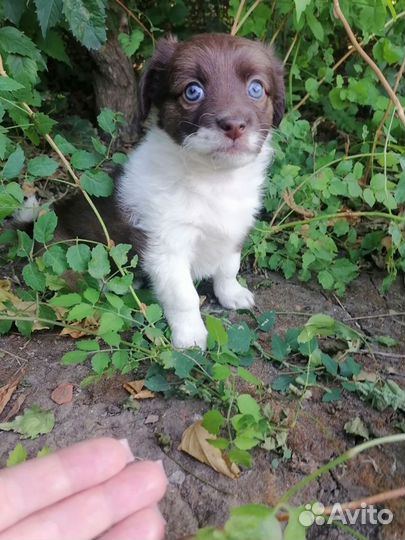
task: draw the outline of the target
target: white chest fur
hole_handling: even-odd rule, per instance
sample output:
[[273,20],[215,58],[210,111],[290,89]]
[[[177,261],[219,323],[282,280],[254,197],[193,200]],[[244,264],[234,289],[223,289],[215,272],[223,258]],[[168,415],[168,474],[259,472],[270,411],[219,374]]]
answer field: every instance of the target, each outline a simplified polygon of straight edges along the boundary
[[271,156],[271,150],[268,141],[253,162],[238,168],[217,168],[209,160],[192,155],[174,142],[163,130],[154,126],[132,154],[118,185],[118,200],[123,210],[130,215],[133,225],[146,232],[148,240],[144,260],[147,272],[151,265],[158,264],[163,251],[187,260],[193,278],[207,277],[213,274],[223,253],[231,253],[239,248],[254,221],[255,215],[260,207],[261,189],[265,176],[265,170]]

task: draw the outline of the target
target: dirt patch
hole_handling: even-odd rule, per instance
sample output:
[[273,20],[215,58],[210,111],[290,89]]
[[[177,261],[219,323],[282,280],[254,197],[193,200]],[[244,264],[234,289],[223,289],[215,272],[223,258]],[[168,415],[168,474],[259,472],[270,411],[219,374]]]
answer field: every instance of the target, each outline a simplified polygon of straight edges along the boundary
[[[292,451],[292,458],[273,470],[271,463],[276,454],[256,451],[254,468],[243,472],[240,480],[232,481],[220,476],[177,449],[183,430],[207,410],[208,406],[200,401],[157,398],[143,402],[137,412],[124,408],[127,394],[121,385],[132,376],[114,378],[85,389],[80,389],[80,382],[90,372],[87,366],[61,366],[60,359],[63,353],[74,348],[73,341],[50,332],[35,334],[30,340],[14,334],[0,339],[0,384],[7,382],[19,367],[26,367],[26,375],[5,411],[3,417],[21,395],[27,395],[23,408],[35,404],[54,410],[57,424],[51,433],[36,440],[23,442],[31,455],[46,445],[53,449],[60,448],[89,437],[110,435],[117,438],[127,437],[137,458],[163,459],[170,483],[162,508],[168,523],[167,537],[172,539],[193,533],[197,527],[212,524],[220,524],[226,520],[229,507],[248,502],[274,503],[283,492],[304,476],[358,442],[344,433],[343,425],[358,414],[375,437],[397,432],[396,426],[403,417],[392,411],[377,412],[353,395],[345,392],[343,401],[328,404],[321,401],[321,392],[313,392],[312,398],[299,404],[291,398],[274,393],[269,397],[275,410],[293,411],[297,419],[295,426],[290,430],[288,444]],[[263,279],[255,277],[249,280],[256,288],[257,307],[262,311],[272,309],[279,311],[277,332],[283,332],[293,326],[301,326],[306,319],[301,315],[323,312],[346,322],[351,318],[374,316],[350,321],[370,335],[389,335],[402,342],[396,348],[382,351],[393,356],[377,356],[372,362],[368,356],[360,360],[372,370],[387,374],[404,387],[403,357],[397,356],[405,353],[405,317],[392,312],[405,312],[405,297],[403,283],[398,281],[387,295],[380,295],[379,288],[382,278],[379,274],[365,275],[351,285],[345,298],[340,300],[320,290],[316,285],[287,281],[272,273],[263,285]],[[400,445],[390,445],[367,452],[346,466],[324,476],[298,495],[293,502],[303,504],[317,500],[325,505],[352,500],[404,485],[405,479],[405,454]],[[365,525],[356,528],[377,539],[403,539],[405,527],[405,506],[403,498],[386,504],[394,513],[393,523],[382,527]],[[73,400],[63,405],[56,405],[50,394],[61,383],[73,383]],[[350,538],[343,531],[313,525],[309,538],[317,539]],[[20,439],[16,434],[0,433],[0,465],[4,465],[8,453]],[[252,370],[268,384],[279,372],[272,363],[257,361]],[[205,309],[211,310],[216,308],[209,302]],[[161,443],[162,439],[166,444],[164,452]]]

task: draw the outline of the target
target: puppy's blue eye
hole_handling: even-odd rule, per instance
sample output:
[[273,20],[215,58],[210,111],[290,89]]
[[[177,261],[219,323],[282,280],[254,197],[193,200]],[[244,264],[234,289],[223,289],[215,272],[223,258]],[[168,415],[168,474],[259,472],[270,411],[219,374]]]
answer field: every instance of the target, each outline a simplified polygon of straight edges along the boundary
[[192,103],[195,103],[200,101],[205,97],[205,93],[203,88],[197,83],[191,83],[185,88],[184,92],[184,96],[186,100]]
[[262,84],[257,80],[253,80],[249,85],[248,90],[248,95],[254,99],[260,99],[264,94],[264,88]]

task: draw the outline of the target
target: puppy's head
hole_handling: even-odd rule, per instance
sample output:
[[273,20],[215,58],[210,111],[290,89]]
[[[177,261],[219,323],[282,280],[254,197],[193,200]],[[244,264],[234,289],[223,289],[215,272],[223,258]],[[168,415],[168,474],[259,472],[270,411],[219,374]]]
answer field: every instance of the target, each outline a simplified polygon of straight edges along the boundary
[[285,108],[283,73],[283,68],[271,49],[260,43],[224,34],[206,34],[196,36],[185,42],[179,42],[174,38],[161,39],[141,81],[139,95],[139,119],[142,123],[147,117],[152,106],[156,107],[158,115],[158,125],[185,149],[235,167],[243,165],[253,160],[260,151],[264,142],[272,127],[277,127],[281,121]]

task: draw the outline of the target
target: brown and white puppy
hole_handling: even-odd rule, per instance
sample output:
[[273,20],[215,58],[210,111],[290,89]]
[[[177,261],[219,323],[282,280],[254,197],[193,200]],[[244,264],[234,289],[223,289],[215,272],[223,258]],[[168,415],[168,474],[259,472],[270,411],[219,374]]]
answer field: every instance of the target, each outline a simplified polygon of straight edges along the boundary
[[[237,282],[241,247],[261,205],[261,194],[267,168],[272,156],[270,143],[272,127],[278,126],[284,113],[283,68],[271,49],[260,43],[223,34],[197,35],[186,42],[178,42],[173,38],[161,39],[141,81],[139,93],[139,120],[148,124],[146,135],[133,152],[117,181],[114,198],[97,203],[116,242],[129,242],[140,252],[142,267],[149,276],[171,328],[173,344],[178,347],[206,346],[207,333],[199,311],[199,299],[192,280],[213,277],[215,295],[223,306],[230,309],[251,308],[254,303],[253,294]],[[83,203],[65,208],[59,215],[64,235],[97,238],[98,224],[86,213],[82,219]]]

